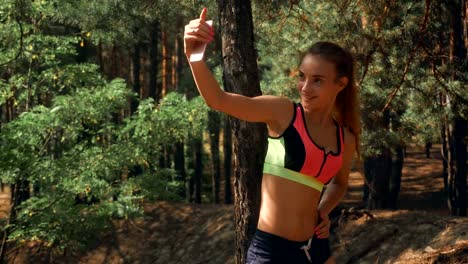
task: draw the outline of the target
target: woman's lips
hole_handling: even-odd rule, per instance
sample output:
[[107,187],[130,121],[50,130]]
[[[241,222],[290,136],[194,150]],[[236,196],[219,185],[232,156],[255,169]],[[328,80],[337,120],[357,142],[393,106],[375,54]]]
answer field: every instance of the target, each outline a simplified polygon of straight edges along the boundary
[[319,97],[317,96],[312,96],[304,95],[302,96],[306,99],[314,99]]

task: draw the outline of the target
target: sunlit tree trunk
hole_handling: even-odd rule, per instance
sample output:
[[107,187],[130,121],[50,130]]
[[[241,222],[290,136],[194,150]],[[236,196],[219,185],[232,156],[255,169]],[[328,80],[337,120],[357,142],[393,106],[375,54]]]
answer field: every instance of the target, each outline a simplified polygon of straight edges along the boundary
[[168,57],[167,36],[167,32],[164,30],[162,30],[161,33],[162,54],[162,66],[161,73],[162,87],[162,97],[163,97],[167,94],[168,90],[169,71],[168,70]]

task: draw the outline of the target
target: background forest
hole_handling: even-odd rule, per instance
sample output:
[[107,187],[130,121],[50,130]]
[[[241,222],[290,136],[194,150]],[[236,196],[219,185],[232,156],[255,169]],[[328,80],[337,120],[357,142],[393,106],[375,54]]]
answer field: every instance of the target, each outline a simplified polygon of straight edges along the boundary
[[[430,142],[440,146],[445,202],[451,215],[466,216],[467,205],[466,136],[468,107],[467,70],[468,24],[466,0],[385,1],[381,0],[245,1],[197,1],[103,0],[99,1],[63,0],[0,0],[0,239],[0,260],[4,259],[7,245],[11,248],[35,241],[62,254],[84,250],[119,219],[136,219],[144,215],[142,204],[156,202],[234,204],[236,212],[254,210],[256,206],[245,208],[239,197],[238,192],[255,193],[255,186],[242,184],[247,180],[236,171],[242,167],[242,153],[257,153],[259,146],[248,141],[237,141],[242,132],[236,121],[208,108],[198,94],[183,52],[183,26],[198,15],[203,6],[208,8],[208,16],[215,21],[216,40],[208,46],[206,57],[218,80],[228,91],[230,77],[241,69],[225,62],[230,35],[226,31],[229,25],[237,25],[237,35],[247,34],[242,27],[251,23],[255,49],[250,49],[262,94],[286,95],[298,99],[295,83],[300,53],[315,41],[328,40],[343,44],[355,54],[360,92],[363,131],[361,160],[355,164],[364,177],[361,207],[369,209],[397,209],[406,149],[412,146],[423,146]],[[247,14],[239,21],[222,11],[231,6]],[[251,224],[236,220],[236,232],[249,232],[241,226]],[[246,243],[237,238],[237,248]],[[253,132],[263,136],[261,128]]]

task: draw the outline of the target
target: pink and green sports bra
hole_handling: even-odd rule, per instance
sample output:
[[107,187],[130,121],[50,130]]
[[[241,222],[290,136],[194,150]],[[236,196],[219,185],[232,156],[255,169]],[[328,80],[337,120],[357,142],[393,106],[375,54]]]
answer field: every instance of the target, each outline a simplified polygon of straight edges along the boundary
[[284,178],[300,183],[313,188],[321,192],[324,185],[329,183],[333,177],[337,174],[341,167],[343,162],[342,158],[344,150],[344,143],[343,145],[344,133],[343,128],[338,122],[334,121],[336,126],[336,135],[338,146],[337,152],[331,152],[325,153],[325,149],[314,142],[307,129],[304,117],[304,110],[301,104],[293,104],[294,110],[292,121],[283,134],[278,137],[268,137],[268,150],[265,159],[263,171],[265,173]]

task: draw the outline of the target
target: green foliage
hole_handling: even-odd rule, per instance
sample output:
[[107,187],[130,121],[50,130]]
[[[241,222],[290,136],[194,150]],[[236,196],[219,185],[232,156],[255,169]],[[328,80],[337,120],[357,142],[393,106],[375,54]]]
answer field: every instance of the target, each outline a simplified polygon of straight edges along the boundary
[[100,206],[92,206],[85,208],[82,206],[73,206],[74,200],[54,195],[55,196],[47,196],[33,197],[24,202],[21,206],[15,222],[16,223],[9,227],[13,230],[9,236],[9,240],[22,242],[27,241],[39,241],[46,246],[53,246],[64,250],[65,248],[73,250],[82,248],[86,243],[95,239],[110,224],[108,216],[109,210],[102,210],[105,206],[104,204]]
[[132,178],[124,184],[132,190],[137,190],[142,196],[150,201],[164,200],[165,201],[180,201],[180,198],[177,194],[178,189],[183,188],[185,189],[185,186],[180,186],[180,183],[174,180],[175,172],[170,169],[162,169],[152,174],[143,174],[138,177]]
[[[142,100],[136,113],[120,121],[122,111],[127,110],[129,99],[137,97],[122,79],[108,81],[103,78],[97,65],[77,62],[78,48],[83,38],[91,38],[97,35],[85,33],[90,31],[103,32],[101,36],[114,40],[123,36],[130,40],[135,35],[123,31],[125,22],[132,21],[138,28],[141,19],[147,19],[146,24],[151,22],[147,13],[139,13],[144,4],[139,3],[127,10],[134,2],[107,1],[103,2],[65,1],[1,1],[0,13],[5,14],[5,23],[0,26],[1,32],[7,32],[0,40],[1,45],[0,63],[6,63],[19,54],[18,58],[0,67],[0,107],[7,107],[7,102],[11,102],[18,116],[1,125],[0,134],[0,179],[2,183],[23,184],[34,189],[33,195],[14,208],[14,217],[8,226],[9,240],[18,242],[34,240],[41,241],[43,245],[71,249],[80,249],[110,227],[113,219],[124,219],[141,215],[140,203],[146,199],[155,200],[161,199],[176,200],[181,199],[174,194],[179,187],[174,179],[175,171],[160,169],[156,164],[162,147],[201,133],[206,127],[207,107],[199,97],[188,101],[182,94],[170,93],[157,106],[152,99]],[[99,19],[104,19],[108,11],[114,14],[126,13],[123,17],[115,16],[111,22],[101,23]],[[21,37],[19,24],[24,31]]]
[[[452,82],[441,77],[454,70],[461,78],[466,80],[466,71],[462,70],[467,61],[448,67],[438,67],[438,82],[434,76],[432,64],[438,65],[438,61],[443,55],[426,54],[434,47],[442,44],[447,55],[449,44],[442,35],[449,31],[447,17],[442,17],[447,7],[442,3],[433,3],[430,7],[430,18],[425,32],[420,31],[424,16],[426,2],[402,1],[395,2],[381,1],[317,1],[304,1],[279,3],[255,1],[254,12],[257,46],[259,50],[259,62],[262,74],[262,90],[269,94],[294,95],[295,71],[299,63],[300,53],[318,40],[333,41],[346,47],[354,53],[357,60],[357,83],[360,83],[360,94],[363,126],[364,130],[361,150],[364,156],[373,156],[397,144],[414,141],[421,142],[430,138],[435,138],[438,133],[440,121],[445,110],[441,110],[439,94],[448,92],[450,101],[460,97],[466,101],[466,85],[458,82]],[[394,89],[400,89],[387,110],[393,118],[385,119],[383,109]],[[466,104],[459,104],[457,108],[450,109],[464,116],[467,111]],[[396,124],[385,124],[386,120],[402,122],[395,128],[390,128]],[[403,71],[408,64],[408,72]]]

